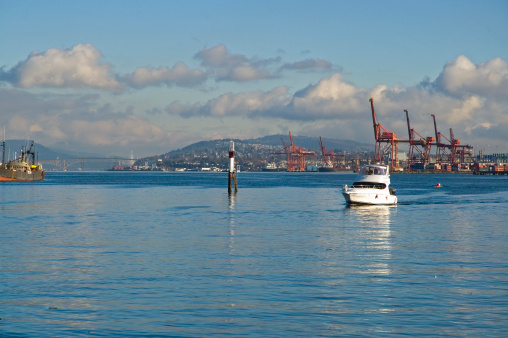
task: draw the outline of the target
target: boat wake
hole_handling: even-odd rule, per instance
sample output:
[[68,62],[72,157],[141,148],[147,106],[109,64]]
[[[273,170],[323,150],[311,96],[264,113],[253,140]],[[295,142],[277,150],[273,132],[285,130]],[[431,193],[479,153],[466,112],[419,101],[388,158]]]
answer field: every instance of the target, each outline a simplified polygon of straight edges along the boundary
[[489,204],[508,203],[508,191],[506,192],[502,192],[478,194],[470,194],[454,195],[444,192],[436,193],[434,192],[423,195],[399,195],[398,205],[421,205],[444,204]]

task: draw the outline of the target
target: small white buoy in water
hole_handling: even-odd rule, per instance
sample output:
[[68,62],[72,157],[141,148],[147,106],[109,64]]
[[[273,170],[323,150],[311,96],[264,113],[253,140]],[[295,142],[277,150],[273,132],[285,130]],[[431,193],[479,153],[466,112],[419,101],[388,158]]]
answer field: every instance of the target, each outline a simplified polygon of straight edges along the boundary
[[443,186],[439,183],[437,183],[435,187],[441,187]]

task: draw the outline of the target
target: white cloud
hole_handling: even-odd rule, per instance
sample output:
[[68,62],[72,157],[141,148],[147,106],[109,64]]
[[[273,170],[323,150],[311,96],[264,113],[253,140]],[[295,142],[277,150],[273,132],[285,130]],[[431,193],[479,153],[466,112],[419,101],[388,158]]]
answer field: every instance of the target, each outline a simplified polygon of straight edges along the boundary
[[309,86],[306,90],[301,92],[300,95],[295,95],[297,96],[304,97],[309,99],[330,100],[336,100],[348,98],[356,95],[359,90],[353,85],[342,81],[342,76],[339,74],[335,74],[327,78],[322,79],[317,85],[313,86]]
[[[259,91],[222,95],[205,103],[186,106],[174,103],[167,111],[184,116],[207,116],[212,117],[235,116],[252,119],[265,119],[267,124],[282,121],[292,125],[297,121],[303,133],[313,132],[318,136],[321,130],[328,137],[347,137],[366,142],[373,142],[372,120],[368,98],[374,97],[378,122],[407,139],[407,125],[404,110],[408,108],[411,121],[411,127],[424,136],[435,136],[431,114],[435,114],[438,122],[438,129],[447,136],[450,127],[466,143],[472,144],[480,142],[485,137],[480,134],[486,130],[502,130],[501,125],[508,129],[508,109],[505,103],[506,98],[498,99],[498,95],[491,95],[493,91],[499,93],[503,91],[505,66],[506,62],[500,59],[494,59],[479,65],[473,64],[461,56],[456,62],[449,63],[435,81],[426,86],[407,87],[379,85],[371,89],[358,87],[351,83],[344,81],[340,73],[330,76],[291,95],[285,86],[266,92]],[[508,144],[508,135],[504,135],[497,141]]]
[[454,61],[448,62],[435,82],[436,87],[452,95],[460,96],[479,95],[489,98],[494,98],[499,100],[508,101],[508,63],[499,57],[477,65],[463,55],[459,55]]
[[248,81],[271,78],[274,77],[267,68],[267,66],[280,62],[280,58],[263,59],[251,58],[238,54],[230,54],[225,45],[221,44],[211,48],[202,50],[195,55],[195,58],[201,61],[202,66],[216,73],[218,81],[237,81],[241,82]]
[[103,153],[113,152],[122,153],[125,157],[132,149],[144,156],[156,154],[159,145],[161,150],[170,148],[174,140],[182,137],[181,133],[167,131],[151,122],[147,118],[127,112],[117,112],[109,105],[98,106],[97,96],[62,95],[50,94],[35,95],[16,90],[0,89],[0,109],[10,112],[1,116],[0,124],[6,127],[8,139],[29,138],[45,145],[61,148],[70,148],[70,150]]
[[188,106],[184,106],[174,102],[168,106],[166,110],[170,113],[174,114],[178,114],[185,117],[200,116],[211,116],[215,117],[234,116],[256,116],[258,112],[262,112],[269,111],[275,108],[284,107],[289,102],[288,91],[286,87],[279,87],[267,92],[259,91],[238,94],[228,93],[222,95],[216,98],[209,100],[206,104],[202,105],[196,104]]
[[481,114],[481,108],[483,108],[483,104],[482,99],[478,96],[471,96],[462,100],[461,105],[451,110],[450,115],[448,122],[452,124],[456,124],[466,120],[473,119],[475,114]]
[[244,55],[230,53],[224,44],[220,44],[214,47],[202,50],[195,55],[196,59],[201,60],[201,65],[216,74],[216,81],[232,81],[243,82],[264,79],[278,78],[280,76],[275,74],[283,70],[323,70],[330,71],[333,65],[329,62],[321,59],[307,59],[300,61],[285,64],[275,71],[269,68],[281,62],[281,58],[279,57],[262,59],[254,57],[249,58]]
[[79,140],[90,145],[99,147],[116,145],[114,146],[128,147],[140,141],[151,143],[162,139],[169,134],[158,127],[153,125],[146,119],[135,115],[126,115],[124,116],[117,116],[105,117],[95,120],[74,119],[70,121],[65,125],[65,129],[74,141]]
[[[423,136],[435,136],[431,115],[436,114],[439,130],[447,136],[452,127],[456,137],[466,144],[495,143],[508,146],[508,114],[506,78],[507,62],[498,58],[477,65],[462,56],[446,65],[435,81],[428,80],[412,87],[378,85],[373,88],[363,88],[344,80],[341,74],[333,74],[295,92],[290,92],[289,86],[279,86],[272,89],[220,93],[203,103],[193,103],[189,97],[180,98],[192,102],[187,105],[175,100],[165,108],[171,116],[167,122],[173,130],[169,131],[161,127],[162,114],[147,114],[147,118],[133,114],[135,109],[129,110],[129,104],[136,105],[135,98],[114,94],[108,104],[98,103],[105,100],[98,95],[46,95],[30,94],[30,90],[0,89],[0,125],[6,125],[8,132],[19,135],[34,134],[42,144],[77,144],[99,150],[116,148],[137,149],[154,152],[159,145],[164,152],[177,146],[184,146],[186,141],[194,141],[216,135],[227,137],[247,126],[250,137],[263,136],[265,132],[282,130],[284,125],[296,134],[337,138],[347,138],[368,143],[374,143],[369,98],[374,97],[378,123],[407,138],[407,128],[404,109],[408,109],[412,127]],[[172,67],[140,68],[130,75],[123,77],[124,82],[136,88],[152,85],[189,86],[200,83],[206,72],[190,69],[181,62]],[[203,62],[211,73],[223,71],[232,79],[256,79],[256,71],[271,63],[267,59],[256,64],[244,56],[229,54],[223,45],[200,52]],[[137,109],[155,112],[162,108],[155,105]],[[117,106],[117,97],[121,97],[122,109]],[[253,67],[253,74],[249,73],[249,66]],[[233,70],[243,74],[233,75]]]
[[83,88],[87,87],[111,91],[119,91],[124,87],[114,77],[110,76],[110,66],[99,62],[103,55],[92,44],[79,44],[70,49],[50,49],[41,53],[36,51],[31,53],[26,60],[19,63],[9,71],[0,73],[0,80],[8,81],[19,87],[28,88],[39,86]]
[[202,105],[196,104],[184,106],[175,102],[167,107],[168,112],[188,117],[193,116],[242,116],[274,118],[282,118],[290,120],[306,120],[344,118],[350,118],[350,114],[355,114],[365,109],[364,97],[369,97],[369,92],[364,89],[358,88],[351,84],[343,81],[340,74],[336,74],[321,80],[318,84],[309,86],[291,97],[287,87],[279,87],[267,92],[259,91],[243,93],[226,93]]
[[4,81],[21,88],[44,87],[81,89],[86,87],[96,89],[115,92],[121,92],[127,85],[137,88],[164,84],[169,86],[173,85],[188,87],[199,85],[206,80],[207,74],[199,69],[189,69],[185,63],[179,62],[171,68],[162,66],[158,68],[148,67],[139,67],[131,74],[123,76],[111,73],[111,66],[107,64],[101,64],[102,53],[91,44],[79,44],[69,49],[49,49],[43,52],[32,52],[25,60],[20,62],[14,67],[6,71],[0,68],[0,81]]
[[304,60],[286,64],[281,67],[281,69],[290,70],[311,70],[315,69],[330,70],[332,69],[332,65],[330,62],[320,59],[306,59]]
[[122,92],[126,86],[138,89],[150,86],[170,86],[193,87],[203,84],[211,75],[217,81],[227,81],[244,82],[263,79],[279,78],[280,70],[331,70],[332,66],[329,62],[321,59],[307,59],[282,66],[278,69],[270,69],[281,61],[280,57],[268,58],[246,57],[245,55],[229,53],[225,45],[221,44],[211,48],[202,50],[195,54],[195,58],[201,61],[201,66],[206,69],[191,69],[183,62],[179,62],[170,67],[166,66],[154,67],[149,66],[137,68],[133,73],[124,75],[111,73],[111,65],[100,62],[103,57],[102,53],[92,44],[79,44],[69,49],[61,49],[53,48],[42,52],[34,51],[26,59],[10,69],[0,68],[0,80],[21,88],[45,87],[60,88],[72,88],[76,89],[89,88],[115,92]]
[[176,64],[172,68],[164,67],[155,68],[149,67],[145,67],[137,68],[133,74],[125,77],[127,83],[134,87],[143,87],[151,85],[158,85],[165,84],[169,86],[175,84],[180,86],[189,87],[200,84],[207,79],[207,74],[201,70],[197,69],[192,70],[188,68],[186,64],[181,62]]

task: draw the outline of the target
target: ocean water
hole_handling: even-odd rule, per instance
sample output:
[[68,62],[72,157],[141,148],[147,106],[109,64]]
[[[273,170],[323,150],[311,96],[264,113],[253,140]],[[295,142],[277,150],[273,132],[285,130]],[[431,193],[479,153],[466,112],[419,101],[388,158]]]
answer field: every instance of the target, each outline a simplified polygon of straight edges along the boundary
[[[229,197],[227,190],[227,173],[121,172],[49,172],[44,181],[28,183],[1,183],[0,191],[0,337],[240,337],[244,336],[267,337],[297,336],[306,337],[389,337],[393,336],[498,337],[508,336],[508,176],[439,175],[392,175],[392,186],[397,189],[399,204],[395,206],[347,207],[340,192],[342,184],[352,184],[355,174],[321,173],[238,173],[238,194]],[[439,181],[444,187],[434,187]]]

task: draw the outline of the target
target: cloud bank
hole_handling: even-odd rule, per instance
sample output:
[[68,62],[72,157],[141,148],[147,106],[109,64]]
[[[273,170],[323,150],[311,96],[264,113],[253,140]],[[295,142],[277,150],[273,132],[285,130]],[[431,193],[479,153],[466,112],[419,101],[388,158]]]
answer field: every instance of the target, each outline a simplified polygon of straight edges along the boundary
[[198,69],[191,70],[185,63],[179,62],[171,68],[165,67],[154,68],[152,67],[145,67],[137,68],[134,73],[125,77],[124,80],[129,85],[136,88],[141,88],[152,85],[155,86],[164,84],[168,86],[175,85],[185,87],[193,87],[202,83],[207,79],[207,75],[205,72]]
[[[98,104],[98,95],[61,95],[33,94],[18,90],[2,90],[0,92],[0,109],[9,113],[1,117],[7,130],[7,138],[36,138],[38,142],[48,145],[64,145],[76,147],[75,151],[79,150],[80,144],[90,152],[119,152],[124,147],[131,150],[134,145],[140,149],[153,150],[154,144],[161,144],[169,147],[169,140],[176,135],[151,123],[147,118],[135,115],[127,111],[117,112],[108,104],[104,105]],[[24,104],[11,103],[15,100]]]
[[[285,86],[266,92],[227,93],[200,105],[184,106],[174,102],[167,107],[167,112],[185,117],[237,116],[247,118],[266,118],[305,122],[310,130],[329,130],[332,124],[336,127],[336,137],[343,135],[365,135],[360,138],[368,143],[372,121],[368,99],[373,96],[382,124],[407,137],[407,127],[403,110],[408,109],[413,117],[413,126],[433,137],[433,126],[430,115],[436,114],[444,133],[452,126],[477,142],[481,140],[492,143],[496,138],[508,144],[508,135],[501,135],[498,131],[508,127],[508,63],[498,58],[476,65],[463,55],[459,55],[455,60],[447,63],[435,81],[422,81],[422,85],[406,88],[398,86],[392,88],[382,85],[370,89],[358,87],[344,80],[342,74],[334,74],[296,92],[292,96]],[[351,133],[351,129],[362,130],[369,130],[369,132]],[[320,121],[330,121],[323,125]],[[492,134],[486,133],[490,129]]]
[[79,44],[69,49],[59,49],[53,48],[43,52],[34,51],[25,60],[8,70],[0,67],[0,82],[5,82],[17,87],[26,89],[35,87],[80,89],[87,88],[115,92],[121,92],[128,88],[140,89],[145,87],[167,85],[165,86],[195,87],[202,85],[209,77],[218,82],[224,81],[241,82],[278,78],[280,70],[332,70],[332,64],[322,59],[307,59],[291,63],[285,64],[278,68],[273,68],[282,61],[280,57],[266,58],[248,57],[244,55],[230,53],[225,45],[221,44],[210,48],[205,48],[194,55],[195,59],[199,60],[203,69],[191,69],[183,62],[178,62],[171,67],[167,66],[152,67],[148,66],[139,67],[130,74],[113,74],[111,65],[101,62],[103,55],[93,44]]
[[267,67],[280,61],[280,58],[261,59],[257,58],[248,58],[243,55],[229,53],[225,45],[221,44],[211,48],[202,50],[195,55],[196,59],[201,61],[201,65],[206,68],[215,73],[217,81],[236,81],[240,82],[271,78],[275,76],[267,69]]
[[70,49],[50,49],[44,52],[33,51],[26,60],[20,62],[8,71],[0,71],[0,81],[7,81],[18,87],[25,88],[29,88],[37,86],[42,86],[60,88],[82,88],[87,87],[110,91],[119,91],[123,89],[123,85],[110,75],[110,66],[99,62],[103,55],[92,44],[79,44]]
[[480,95],[484,97],[504,101],[508,101],[508,66],[507,62],[499,57],[480,64],[476,65],[463,54],[452,61],[447,63],[435,83],[436,88],[446,93],[460,97],[475,95]]
[[304,60],[286,64],[281,67],[281,70],[315,70],[313,69],[331,70],[334,66],[329,62],[325,60],[319,59],[306,59]]
[[[222,44],[198,51],[193,57],[200,62],[200,68],[193,69],[181,61],[171,66],[140,66],[129,74],[114,74],[111,65],[103,62],[103,54],[90,44],[80,44],[68,49],[49,49],[43,52],[34,52],[10,69],[0,68],[0,81],[7,85],[0,88],[0,123],[13,133],[24,135],[29,133],[45,144],[78,144],[95,149],[142,148],[146,151],[159,147],[173,148],[209,135],[231,137],[231,128],[223,128],[230,120],[248,126],[250,138],[285,131],[289,128],[296,134],[352,139],[369,143],[374,143],[369,98],[374,97],[379,123],[404,136],[407,132],[404,108],[409,110],[412,127],[422,135],[433,136],[434,131],[430,114],[436,114],[439,129],[445,134],[452,126],[456,135],[469,144],[497,144],[508,147],[508,63],[500,57],[476,64],[462,54],[445,64],[441,72],[434,80],[424,78],[418,85],[409,87],[378,85],[372,88],[362,88],[345,79],[343,74],[333,72],[333,64],[325,60],[308,58],[297,62],[285,62],[279,57],[261,58],[232,53]],[[195,101],[188,103],[173,100],[162,106],[146,107],[144,111],[153,111],[157,114],[141,114],[134,101],[125,109],[131,92],[152,86],[166,87],[169,92],[174,87],[197,88]],[[319,81],[290,93],[290,84],[268,87],[271,80],[284,81],[285,72],[328,71]],[[171,124],[174,130],[166,130],[151,119],[165,111],[169,120],[186,120],[187,124]],[[208,82],[215,82],[212,98],[200,103],[199,98]],[[256,83],[263,79],[263,89],[241,91],[246,82]],[[238,84],[238,91],[221,90],[220,86],[226,82]],[[104,103],[104,94],[114,93],[108,104]],[[95,89],[95,95],[81,89]],[[40,89],[49,89],[48,93],[40,94]],[[120,109],[117,101],[123,101]]]

